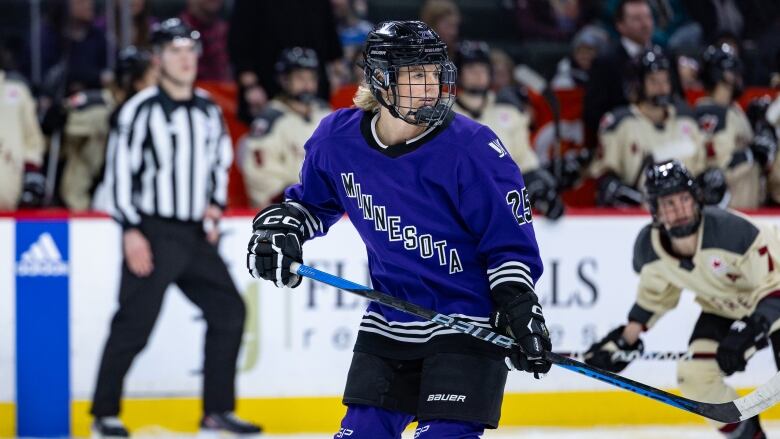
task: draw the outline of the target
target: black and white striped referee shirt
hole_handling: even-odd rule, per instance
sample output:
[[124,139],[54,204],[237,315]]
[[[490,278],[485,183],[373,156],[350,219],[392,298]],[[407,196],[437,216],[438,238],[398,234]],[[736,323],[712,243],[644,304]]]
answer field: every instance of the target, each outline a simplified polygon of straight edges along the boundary
[[113,201],[108,207],[109,212],[125,229],[139,226],[143,215],[186,221],[202,221],[207,206],[214,204],[224,209],[227,195],[228,169],[232,160],[232,146],[219,108],[204,91],[196,89],[192,99],[184,102],[174,100],[158,86],[143,89],[124,104],[117,115],[116,125],[111,131],[108,143],[104,184]]

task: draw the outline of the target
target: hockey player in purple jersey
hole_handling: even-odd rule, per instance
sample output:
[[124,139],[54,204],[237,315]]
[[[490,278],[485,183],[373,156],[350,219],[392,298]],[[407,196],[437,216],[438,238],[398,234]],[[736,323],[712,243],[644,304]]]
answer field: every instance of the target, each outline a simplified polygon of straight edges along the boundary
[[296,287],[302,280],[289,270],[291,261],[302,261],[302,243],[322,234],[346,213],[366,244],[372,287],[425,307],[488,328],[493,325],[516,339],[522,348],[511,352],[375,303],[370,304],[361,322],[343,400],[348,409],[336,437],[367,438],[399,438],[408,424],[417,419],[419,438],[475,438],[498,424],[508,364],[539,377],[551,368],[542,354],[552,348],[534,286],[543,270],[532,225],[531,208],[521,173],[501,142],[489,128],[451,111],[455,93],[456,69],[447,56],[446,44],[425,23],[414,21],[389,21],[382,23],[368,35],[364,56],[366,81],[354,97],[357,108],[337,111],[324,119],[305,146],[306,154],[300,183],[287,189],[285,202],[267,207],[255,216],[247,261],[252,276],[273,281],[278,287]]

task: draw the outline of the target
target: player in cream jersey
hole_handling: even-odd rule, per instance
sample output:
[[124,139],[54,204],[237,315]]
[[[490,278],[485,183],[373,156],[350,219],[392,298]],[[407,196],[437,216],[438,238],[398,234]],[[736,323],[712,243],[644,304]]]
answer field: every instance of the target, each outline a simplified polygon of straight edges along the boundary
[[[636,301],[628,315],[628,323],[613,330],[605,338],[591,346],[586,355],[586,363],[615,372],[621,372],[629,362],[611,358],[614,350],[643,351],[640,333],[651,329],[666,312],[676,307],[683,289],[693,291],[702,310],[689,341],[689,351],[694,356],[679,361],[677,370],[678,384],[683,395],[696,400],[713,403],[727,402],[738,398],[737,393],[723,381],[724,376],[744,369],[749,358],[771,340],[777,363],[780,344],[780,261],[780,241],[775,227],[762,224],[736,212],[710,207],[702,208],[699,188],[692,176],[679,161],[670,161],[650,167],[645,175],[648,202],[654,221],[639,233],[634,248],[633,265],[640,278]],[[727,438],[756,439],[765,438],[757,417],[735,424],[717,426]]]
[[730,196],[725,200],[730,208],[758,208],[766,197],[763,181],[763,170],[771,166],[777,145],[767,144],[754,136],[750,121],[736,101],[742,90],[741,62],[729,45],[725,44],[721,46],[710,46],[703,52],[700,78],[707,91],[707,95],[697,100],[695,110],[700,127],[706,139],[705,147],[708,164],[723,169]]
[[453,110],[489,127],[497,134],[502,143],[498,148],[503,146],[522,171],[533,207],[549,218],[557,220],[564,212],[564,206],[558,191],[556,179],[545,169],[540,166],[540,162],[530,143],[529,119],[526,114],[518,110],[516,105],[497,100],[496,94],[490,90],[491,76],[490,50],[486,42],[472,41],[464,41],[459,44],[456,62],[458,70],[458,93]]
[[648,164],[671,159],[680,159],[695,175],[705,170],[704,140],[693,114],[686,106],[673,104],[671,96],[672,90],[669,74],[669,61],[658,47],[645,51],[639,61],[639,102],[607,113],[602,119],[599,132],[600,150],[592,169],[594,177],[598,178],[597,201],[600,205],[612,206],[639,205],[643,199],[640,192],[642,171]]
[[43,177],[40,172],[45,148],[44,140],[36,118],[35,103],[26,85],[21,81],[7,77],[0,66],[0,211],[7,210],[15,210],[25,188],[38,187],[41,195],[43,191]]
[[241,143],[240,165],[252,207],[263,207],[274,201],[279,201],[285,188],[297,182],[304,156],[304,145],[311,136],[323,118],[332,112],[327,104],[316,99],[318,60],[315,51],[307,48],[296,47],[283,50],[276,65],[277,72],[282,89],[282,93],[271,101],[268,108],[253,121],[251,130]]

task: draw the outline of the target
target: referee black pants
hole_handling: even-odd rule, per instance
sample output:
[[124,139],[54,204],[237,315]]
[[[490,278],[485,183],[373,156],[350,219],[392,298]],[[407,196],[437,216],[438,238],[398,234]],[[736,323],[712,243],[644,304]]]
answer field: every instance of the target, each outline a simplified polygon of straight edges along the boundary
[[149,241],[152,249],[154,269],[150,276],[143,278],[132,275],[124,261],[119,296],[119,308],[113,318],[101,362],[91,412],[95,417],[116,416],[119,412],[124,378],[136,355],[144,348],[158,316],[166,289],[172,283],[176,284],[193,303],[200,308],[207,325],[205,340],[205,359],[203,367],[203,413],[233,411],[235,406],[235,384],[236,364],[245,321],[245,306],[216,248],[207,242],[201,224],[165,220],[145,217],[140,228]]

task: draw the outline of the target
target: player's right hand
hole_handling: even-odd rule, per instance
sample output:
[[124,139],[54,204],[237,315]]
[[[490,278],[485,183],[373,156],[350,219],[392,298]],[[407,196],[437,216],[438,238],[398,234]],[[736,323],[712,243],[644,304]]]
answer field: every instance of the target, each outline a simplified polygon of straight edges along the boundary
[[[642,340],[638,339],[632,344],[628,343],[623,337],[625,326],[621,325],[613,330],[601,340],[591,345],[585,354],[584,359],[585,363],[614,373],[618,373],[625,369],[630,363],[632,359],[630,354],[635,353],[640,354],[644,352],[644,346]],[[614,355],[618,351],[624,352],[628,355],[618,357]]]
[[253,234],[248,244],[247,269],[253,277],[273,281],[278,288],[286,287],[295,288],[301,283],[301,277],[290,270],[291,262],[303,263],[302,250],[303,239],[301,214],[294,208],[283,203],[269,206],[258,213],[253,222]]
[[123,233],[123,249],[126,263],[131,273],[139,277],[146,277],[150,275],[154,268],[153,261],[153,257],[150,244],[148,240],[139,229],[129,229]]
[[526,292],[498,309],[491,317],[491,322],[493,326],[514,338],[518,345],[513,348],[507,358],[515,369],[526,371],[534,374],[534,377],[538,379],[544,376],[551,368],[551,362],[544,357],[545,352],[551,351],[552,347],[549,335],[537,296],[531,292]]

